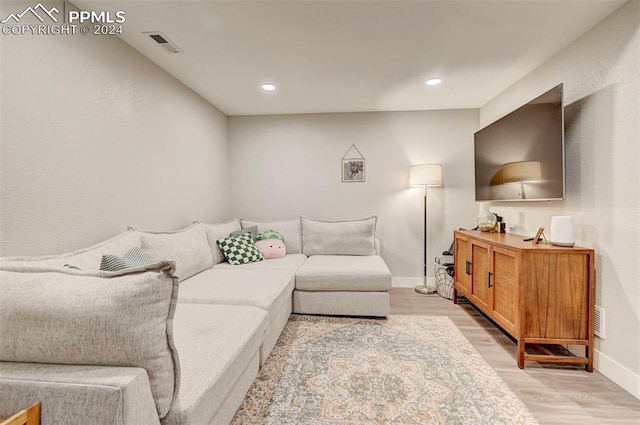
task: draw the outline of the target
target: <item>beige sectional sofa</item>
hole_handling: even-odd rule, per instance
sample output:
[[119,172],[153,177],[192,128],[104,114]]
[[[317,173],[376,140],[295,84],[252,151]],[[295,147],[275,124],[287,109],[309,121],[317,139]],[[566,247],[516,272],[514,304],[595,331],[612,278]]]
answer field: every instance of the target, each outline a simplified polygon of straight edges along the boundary
[[[391,275],[379,254],[375,237],[376,218],[346,222],[323,222],[304,218],[273,222],[237,220],[216,224],[197,223],[177,232],[150,232],[133,228],[107,241],[73,253],[43,257],[7,257],[0,260],[0,415],[6,417],[36,401],[42,403],[42,424],[171,424],[228,424],[281,333],[291,313],[372,316],[388,316]],[[277,230],[285,237],[286,257],[235,266],[226,263],[215,241],[243,228],[257,226],[259,230]],[[139,247],[153,264],[115,272],[96,271],[103,253],[122,256],[133,247]]]

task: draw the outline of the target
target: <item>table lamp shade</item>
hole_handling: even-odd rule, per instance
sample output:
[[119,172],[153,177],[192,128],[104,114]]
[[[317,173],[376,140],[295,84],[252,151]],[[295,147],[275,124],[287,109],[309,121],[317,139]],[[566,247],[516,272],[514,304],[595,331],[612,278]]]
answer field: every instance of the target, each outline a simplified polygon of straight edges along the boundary
[[442,164],[423,164],[421,165],[415,165],[410,167],[410,186],[443,186]]

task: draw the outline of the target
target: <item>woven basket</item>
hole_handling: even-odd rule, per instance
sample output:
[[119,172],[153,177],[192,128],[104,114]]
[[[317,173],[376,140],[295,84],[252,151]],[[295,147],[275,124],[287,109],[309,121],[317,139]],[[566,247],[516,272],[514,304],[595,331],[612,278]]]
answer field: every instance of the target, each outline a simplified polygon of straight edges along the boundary
[[434,265],[436,288],[436,293],[442,297],[448,299],[452,300],[454,287],[453,277],[447,273],[447,267],[437,263],[435,263]]

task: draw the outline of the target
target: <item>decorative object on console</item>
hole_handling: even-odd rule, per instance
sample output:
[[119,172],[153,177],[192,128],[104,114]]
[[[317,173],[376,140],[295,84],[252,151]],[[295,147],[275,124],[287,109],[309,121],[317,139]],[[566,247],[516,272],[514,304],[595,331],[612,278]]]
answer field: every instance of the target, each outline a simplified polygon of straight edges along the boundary
[[497,217],[496,218],[497,221],[494,230],[494,232],[501,233],[505,233],[506,231],[506,225],[503,220],[503,217],[497,214],[493,214]]
[[491,232],[495,230],[497,219],[496,215],[490,212],[488,202],[482,202],[479,206],[479,211],[478,215],[477,220],[478,229],[482,232]]
[[575,240],[574,225],[572,216],[553,216],[551,220],[550,233],[550,244],[558,246],[564,246],[571,247],[575,245]]
[[422,164],[416,165],[410,167],[410,186],[415,187],[422,186],[424,191],[423,214],[423,260],[424,268],[423,285],[416,286],[415,291],[422,294],[431,294],[435,292],[435,289],[428,288],[427,283],[427,186],[443,186],[442,164]]
[[[365,159],[355,145],[353,143],[342,158],[341,166],[342,174],[342,182],[365,182]],[[352,150],[353,149],[360,155],[356,157],[350,157],[349,154]]]
[[546,236],[545,238],[544,231],[544,226],[542,226],[537,230],[536,234],[533,239],[533,244],[537,244],[542,240],[540,239],[544,240],[545,243],[547,243]]

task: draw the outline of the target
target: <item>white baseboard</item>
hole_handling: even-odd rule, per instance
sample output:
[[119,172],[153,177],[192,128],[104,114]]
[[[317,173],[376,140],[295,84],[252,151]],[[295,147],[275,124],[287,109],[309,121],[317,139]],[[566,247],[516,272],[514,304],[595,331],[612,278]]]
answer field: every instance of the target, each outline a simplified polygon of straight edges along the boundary
[[640,375],[636,374],[608,356],[595,349],[594,356],[594,366],[598,371],[638,399],[640,399]]
[[[392,277],[392,287],[405,288],[413,288],[419,285],[423,285],[424,281],[423,277]],[[435,278],[429,277],[427,280],[427,285],[430,287],[435,288]]]

